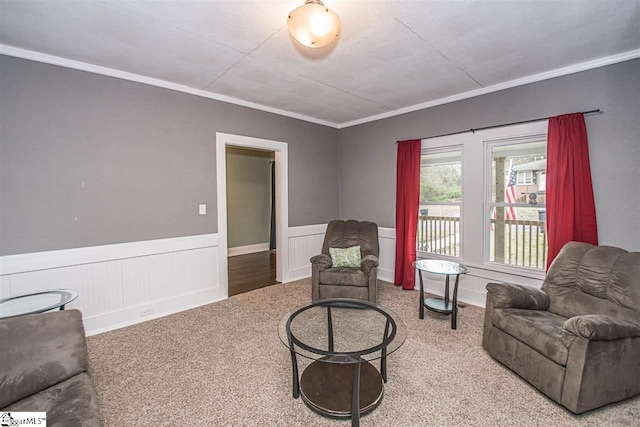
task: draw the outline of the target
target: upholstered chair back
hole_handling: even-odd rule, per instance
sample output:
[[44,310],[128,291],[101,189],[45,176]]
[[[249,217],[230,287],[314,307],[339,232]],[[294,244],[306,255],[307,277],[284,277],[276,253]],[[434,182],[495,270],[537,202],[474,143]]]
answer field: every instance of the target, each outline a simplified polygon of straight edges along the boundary
[[636,322],[640,322],[640,252],[630,252],[617,248],[605,246],[595,246],[587,243],[571,242],[564,246],[549,268],[542,290],[550,296],[549,311],[567,318],[580,315],[597,314],[608,315]]
[[360,246],[361,254],[363,258],[368,255],[372,255],[379,256],[378,228],[376,224],[372,222],[350,220],[346,221],[340,220],[331,220],[328,225],[322,249],[323,254],[330,255],[329,250],[330,247],[337,248],[346,248],[356,246]]

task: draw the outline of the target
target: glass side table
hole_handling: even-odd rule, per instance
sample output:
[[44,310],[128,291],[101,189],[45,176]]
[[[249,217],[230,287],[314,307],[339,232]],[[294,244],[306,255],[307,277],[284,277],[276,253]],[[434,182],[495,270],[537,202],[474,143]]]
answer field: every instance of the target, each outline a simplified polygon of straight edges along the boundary
[[[423,259],[412,263],[419,271],[420,287],[419,319],[424,319],[424,309],[425,307],[431,311],[442,314],[451,315],[451,329],[457,329],[457,293],[460,275],[468,273],[469,269],[467,266],[453,261]],[[424,288],[422,271],[434,274],[445,275],[445,290],[443,299],[435,298],[424,298]],[[449,277],[455,275],[455,282],[453,290],[452,302],[449,297],[450,278]]]
[[65,305],[76,299],[78,295],[78,291],[67,289],[46,291],[0,299],[0,319],[20,316],[24,315],[40,313],[56,309],[64,310]]

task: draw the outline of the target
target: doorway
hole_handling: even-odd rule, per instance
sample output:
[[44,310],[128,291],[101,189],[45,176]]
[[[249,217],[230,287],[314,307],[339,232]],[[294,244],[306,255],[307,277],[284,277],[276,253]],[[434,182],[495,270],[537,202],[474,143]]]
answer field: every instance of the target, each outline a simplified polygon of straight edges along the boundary
[[275,199],[275,152],[243,147],[226,146],[227,204],[228,277],[228,295],[231,296],[278,283],[276,276]]
[[[274,255],[275,261],[275,280],[284,283],[288,281],[288,155],[287,144],[282,142],[222,133],[216,133],[216,152],[218,213],[218,276],[222,294],[229,296],[229,276],[230,262],[228,258],[229,252],[228,220],[227,207],[227,181],[226,148],[230,147],[261,150],[273,152],[274,156],[275,211],[275,245],[277,249],[277,256]],[[247,259],[239,268],[245,271],[267,260]]]

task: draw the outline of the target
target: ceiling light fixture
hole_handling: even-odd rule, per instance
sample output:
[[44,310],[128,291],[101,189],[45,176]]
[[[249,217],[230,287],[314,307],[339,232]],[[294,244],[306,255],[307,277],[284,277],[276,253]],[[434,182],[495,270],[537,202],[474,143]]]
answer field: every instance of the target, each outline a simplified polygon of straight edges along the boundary
[[317,48],[325,46],[329,44],[340,35],[341,21],[337,14],[329,9],[319,0],[306,0],[304,5],[292,10],[288,16],[287,22],[289,31],[296,40],[305,46],[312,48]]

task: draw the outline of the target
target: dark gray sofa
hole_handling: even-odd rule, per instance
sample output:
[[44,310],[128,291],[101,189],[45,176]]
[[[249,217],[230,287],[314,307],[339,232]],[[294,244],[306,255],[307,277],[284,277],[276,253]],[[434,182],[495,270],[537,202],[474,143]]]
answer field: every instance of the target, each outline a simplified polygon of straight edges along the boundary
[[628,252],[618,248],[570,242],[561,251],[550,267],[541,289],[502,283],[488,283],[483,340],[483,346],[490,355],[514,371],[550,398],[577,414],[640,394],[640,252]]
[[[351,220],[334,220],[329,222],[322,248],[322,253],[311,258],[312,268],[312,301],[330,298],[348,298],[364,300],[376,303],[377,299],[377,272],[379,252],[378,227],[375,223],[371,222]],[[360,268],[333,268],[329,248],[346,248],[354,246],[360,246],[362,260]]]
[[47,412],[47,426],[100,426],[96,393],[88,373],[88,358],[85,335],[81,313],[77,310],[66,310],[54,312],[24,316],[0,320],[0,411]]

